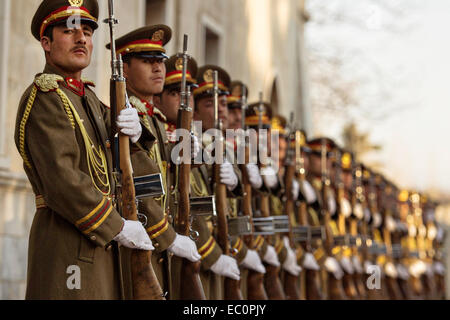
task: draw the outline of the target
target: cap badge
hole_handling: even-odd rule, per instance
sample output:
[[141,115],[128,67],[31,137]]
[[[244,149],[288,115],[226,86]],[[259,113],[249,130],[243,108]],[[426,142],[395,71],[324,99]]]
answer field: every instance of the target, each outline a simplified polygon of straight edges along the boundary
[[178,58],[175,63],[175,67],[177,71],[181,71],[183,68],[183,58]]
[[74,7],[81,7],[83,4],[83,0],[69,0],[69,4]]
[[211,69],[209,69],[205,71],[203,75],[203,78],[205,82],[213,82],[213,70]]
[[152,37],[152,41],[161,41],[164,37],[164,30],[159,30],[154,32]]
[[241,97],[242,95],[242,87],[239,85],[235,86],[232,90],[232,94],[231,94],[232,96]]

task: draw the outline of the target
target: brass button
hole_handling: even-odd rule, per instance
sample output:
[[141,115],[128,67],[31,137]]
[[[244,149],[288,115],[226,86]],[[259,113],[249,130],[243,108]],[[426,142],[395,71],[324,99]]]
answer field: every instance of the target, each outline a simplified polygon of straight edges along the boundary
[[106,250],[109,251],[112,249],[112,245],[110,242],[108,245],[107,243]]
[[170,258],[173,257],[174,254],[171,252],[168,253],[168,254]]
[[95,241],[97,239],[95,235],[94,235],[90,237],[90,240]]
[[163,257],[162,259],[161,257],[158,261],[159,264],[162,264],[164,261]]
[[159,243],[156,242],[152,245],[156,248],[158,248],[160,246]]

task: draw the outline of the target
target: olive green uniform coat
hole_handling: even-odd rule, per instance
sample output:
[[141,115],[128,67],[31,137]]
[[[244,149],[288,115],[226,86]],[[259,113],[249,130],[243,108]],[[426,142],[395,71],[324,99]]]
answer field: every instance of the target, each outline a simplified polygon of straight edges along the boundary
[[[85,96],[78,95],[55,70],[47,65],[43,74],[37,75],[35,81],[25,92],[19,104],[16,124],[15,139],[16,145],[24,160],[24,168],[36,197],[37,208],[30,231],[29,242],[26,299],[121,299],[121,279],[119,257],[116,244],[111,245],[111,241],[121,230],[123,222],[118,212],[114,209],[111,199],[95,188],[89,171],[84,139],[79,124],[74,118],[74,112],[78,114],[94,147],[104,152],[107,166],[106,173],[113,189],[111,173],[111,155],[109,147],[107,121],[108,110],[86,85]],[[67,282],[71,283],[68,267],[78,269],[80,277],[80,289],[69,289]],[[74,108],[69,107],[70,101]]]

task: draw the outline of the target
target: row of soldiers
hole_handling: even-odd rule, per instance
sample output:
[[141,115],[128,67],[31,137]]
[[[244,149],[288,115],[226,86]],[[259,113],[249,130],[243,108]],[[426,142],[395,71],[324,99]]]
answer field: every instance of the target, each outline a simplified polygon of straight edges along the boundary
[[[193,57],[186,62],[180,53],[168,58],[164,47],[171,39],[171,29],[164,25],[147,26],[128,33],[107,46],[121,56],[129,106],[119,114],[116,127],[131,140],[130,152],[133,174],[137,177],[160,174],[163,192],[157,196],[140,198],[138,204],[140,222],[123,220],[115,207],[118,200],[114,193],[116,180],[113,174],[113,138],[108,133],[112,125],[108,107],[99,101],[91,89],[93,83],[81,78],[81,71],[89,64],[92,47],[92,34],[97,27],[98,5],[96,0],[43,0],[32,22],[32,33],[41,43],[46,54],[47,65],[24,94],[19,106],[16,129],[16,145],[24,161],[24,167],[35,192],[37,211],[31,228],[28,265],[27,298],[135,299],[135,283],[132,278],[133,250],[152,250],[151,264],[164,297],[171,299],[243,299],[254,300],[277,299],[444,299],[443,231],[436,222],[434,212],[437,204],[419,193],[402,191],[380,174],[353,159],[353,155],[328,138],[308,139],[304,131],[294,128],[282,115],[273,115],[271,105],[263,100],[247,105],[248,87],[240,81],[232,81],[226,70],[213,64],[199,67]],[[179,166],[174,161],[173,153],[177,144],[182,85],[185,80],[188,90],[188,101],[195,121],[201,121],[202,129],[192,139],[193,156],[203,155],[203,162],[193,165],[189,173],[191,209],[188,233],[182,231]],[[278,154],[277,163],[249,157],[249,146],[243,139],[225,139],[225,160],[217,164],[209,164],[207,151],[214,139],[207,130],[214,129],[257,129],[258,147]],[[79,266],[81,283],[74,289],[67,285],[67,266]],[[66,22],[74,13],[81,17],[81,27],[69,27]],[[237,152],[242,146],[246,151],[245,162],[237,163]],[[270,141],[277,148],[262,145],[261,141]]]

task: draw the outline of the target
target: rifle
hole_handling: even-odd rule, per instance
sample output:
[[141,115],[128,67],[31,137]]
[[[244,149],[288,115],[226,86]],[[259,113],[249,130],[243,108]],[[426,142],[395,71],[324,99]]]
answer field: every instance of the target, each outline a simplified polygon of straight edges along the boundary
[[[177,166],[178,176],[178,204],[179,208],[176,221],[177,231],[180,235],[190,236],[191,231],[190,224],[191,219],[190,194],[190,174],[191,166],[190,162],[183,161]],[[187,259],[182,259],[181,274],[181,278],[180,298],[184,300],[206,300],[206,298],[200,278],[200,273],[201,261],[192,262]],[[193,114],[192,109],[189,105],[190,96],[190,92],[186,85],[186,79],[187,67],[189,56],[187,52],[188,40],[188,36],[184,35],[182,59],[183,63],[180,97],[180,107],[178,113],[177,128],[186,130],[190,133]],[[183,137],[180,137],[182,142]]]
[[[266,273],[263,277],[264,285],[266,294],[268,299],[273,300],[284,300],[285,296],[283,291],[283,287],[279,276],[280,272],[280,267],[270,266],[272,265],[265,264],[266,269]],[[264,218],[270,218],[270,201],[268,193],[261,192],[259,195],[261,216]],[[264,109],[263,98],[263,94],[261,91],[259,94],[258,121],[258,136],[261,132],[262,126],[262,117]],[[265,241],[271,242],[271,236],[265,236]],[[258,137],[258,149],[262,147],[260,143],[261,137]],[[260,168],[264,165],[258,160],[258,164]],[[258,276],[255,282],[259,283],[260,277]],[[251,300],[261,299],[256,296]],[[251,280],[249,277],[249,287]]]
[[[245,138],[245,133],[247,129],[245,123],[245,119],[246,109],[248,108],[247,101],[247,94],[246,87],[243,86],[242,94],[241,115],[242,113],[241,123],[241,127],[244,132],[244,139],[243,143],[245,144],[245,163],[240,165],[239,165],[242,173],[243,189],[243,201],[242,203],[244,216],[248,216],[251,227],[253,233],[255,230],[253,223],[252,196],[252,187],[249,180],[249,177],[246,166],[249,162],[250,153],[248,144]],[[264,287],[264,281],[265,275],[253,270],[248,270],[247,281],[248,300],[267,300],[268,297]],[[244,236],[244,240],[248,248],[253,249],[253,234]],[[266,273],[271,272],[270,266],[266,266]]]
[[[355,272],[352,274],[344,272],[343,283],[344,290],[348,298],[352,300],[355,300],[359,298],[358,294],[357,285],[357,273]],[[342,155],[340,151],[336,149],[336,161],[335,184],[338,198],[338,202],[340,205],[342,199],[345,197],[345,187],[341,177],[342,171],[342,166],[341,159]],[[340,236],[344,238],[344,246],[350,246],[347,235],[346,228],[346,219],[345,215],[342,211],[338,211],[338,228]],[[350,235],[356,238],[358,233],[357,228],[357,220],[353,218],[350,218]],[[354,193],[351,197],[352,201],[352,208],[355,208],[355,200]],[[357,185],[354,183],[354,179],[352,179],[353,185]],[[353,165],[351,165],[352,170],[353,172]],[[363,290],[363,287],[358,289]]]
[[[305,295],[306,300],[324,300],[324,295],[321,289],[320,278],[320,270],[313,270],[304,268],[304,272],[302,275],[302,282],[304,279]],[[301,241],[300,243],[304,251],[312,254],[312,248],[311,243],[312,239],[311,230],[308,220],[307,206],[306,199],[300,201],[297,210],[297,220],[301,226],[305,227],[307,231],[307,236],[305,241]],[[299,129],[295,134],[295,148],[296,170],[296,174],[300,184],[302,185],[306,178],[305,160],[301,151],[303,136],[302,138],[302,133]]]
[[[295,154],[295,132],[293,129],[293,113],[291,113],[290,122],[290,130],[287,140],[288,145],[286,163],[286,170],[284,175],[285,181],[285,188],[286,202],[285,209],[289,219],[289,230],[288,234],[291,248],[295,248],[292,230],[292,224],[295,218],[295,200],[292,194],[293,182],[295,178],[296,164],[294,160]],[[284,291],[288,300],[300,300],[300,293],[298,289],[299,280],[299,276],[294,276],[288,272],[284,272]]]
[[[334,244],[334,239],[333,232],[331,228],[331,218],[330,213],[327,207],[327,201],[328,197],[327,193],[330,182],[328,176],[327,161],[328,155],[328,151],[326,145],[326,140],[322,138],[321,149],[321,180],[322,184],[321,193],[322,201],[321,210],[321,214],[324,220],[325,231],[326,235],[325,244],[325,249],[327,256],[332,256],[332,251]],[[332,275],[328,274],[327,280],[328,292],[328,298],[334,300],[346,300],[347,298],[344,292],[342,285],[342,280],[337,279]]]
[[[217,215],[218,233],[218,242],[225,255],[230,255],[230,248],[228,231],[227,214],[229,211],[227,200],[227,192],[226,185],[220,182],[220,164],[222,162],[225,150],[224,147],[224,141],[222,133],[222,123],[219,119],[218,110],[218,96],[219,92],[218,87],[218,71],[213,71],[214,87],[214,109],[215,127],[221,135],[215,143],[215,155],[216,157],[214,167],[214,173],[215,191]],[[240,280],[236,280],[226,277],[224,279],[224,300],[243,300],[242,294],[240,288]]]
[[[113,151],[114,157],[114,176],[117,180],[115,193],[117,209],[120,212],[124,219],[138,221],[138,216],[136,202],[136,197],[130,155],[129,137],[117,131],[116,120],[118,113],[128,105],[126,97],[126,82],[123,76],[123,63],[120,55],[117,60],[114,32],[114,28],[118,21],[114,16],[114,0],[109,0],[109,18],[104,21],[109,24],[111,41],[112,75],[110,82],[111,121],[112,127],[111,136],[113,137],[114,145]],[[137,300],[165,300],[162,290],[154,272],[151,262],[151,251],[134,249],[131,252],[131,274],[133,290],[133,298]]]

